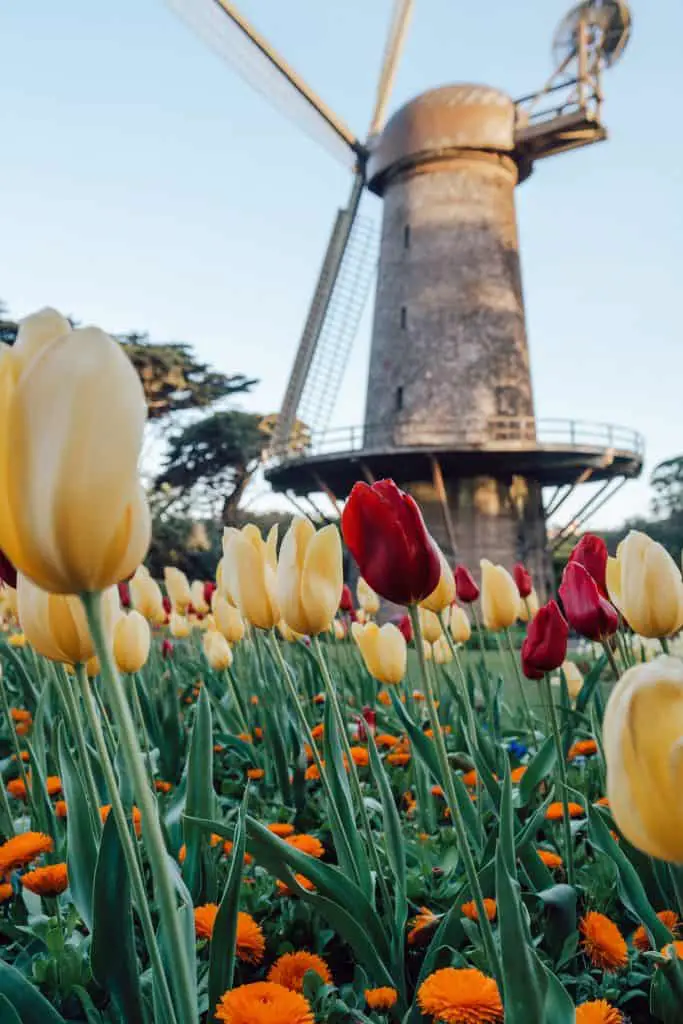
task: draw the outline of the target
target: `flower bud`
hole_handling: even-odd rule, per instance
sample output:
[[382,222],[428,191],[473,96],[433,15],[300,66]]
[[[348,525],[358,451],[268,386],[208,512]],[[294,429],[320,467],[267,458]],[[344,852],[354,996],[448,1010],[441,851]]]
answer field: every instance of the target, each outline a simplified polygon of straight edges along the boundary
[[454,572],[454,577],[456,585],[456,594],[458,601],[464,604],[472,603],[478,599],[480,591],[470,571],[463,565],[456,565]]
[[643,533],[632,530],[618,546],[616,558],[607,560],[607,580],[610,597],[622,613],[634,631],[647,638],[665,638],[678,632],[683,625],[683,582],[679,568],[664,547]]
[[442,634],[437,641],[434,642],[432,646],[433,656],[434,661],[438,664],[447,664],[453,660],[453,655],[445,636]]
[[164,567],[164,580],[167,592],[170,598],[175,611],[182,615],[186,612],[189,606],[192,602],[192,596],[189,582],[184,572],[175,567]]
[[356,593],[359,606],[366,616],[376,615],[380,608],[380,600],[378,595],[361,576],[357,580]]
[[340,537],[336,526],[330,525],[316,531],[311,521],[303,517],[295,517],[283,540],[276,575],[276,591],[277,601],[282,617],[293,630],[312,636],[320,634],[329,628],[339,606],[343,585],[342,552]]
[[532,588],[530,594],[525,598],[520,598],[518,617],[521,622],[529,622],[539,612],[539,601],[536,591]]
[[195,612],[199,615],[206,615],[209,611],[209,606],[205,600],[205,582],[200,580],[196,580],[192,582],[190,589],[191,599],[191,604]]
[[114,627],[113,644],[113,650],[115,659],[120,672],[125,673],[132,673],[137,672],[146,664],[149,654],[151,639],[150,629],[147,621],[140,612],[134,610],[121,616]]
[[522,647],[521,656],[522,668],[525,676],[530,679],[538,679],[562,665],[566,655],[568,636],[568,626],[556,602],[552,599],[540,609],[530,624]]
[[335,618],[333,622],[333,629],[335,638],[337,641],[341,641],[345,639],[346,633],[346,629],[344,623],[340,620]]
[[192,626],[188,618],[175,612],[171,613],[169,624],[169,630],[172,636],[176,639],[184,639],[190,636],[192,630]]
[[277,526],[272,527],[265,542],[255,524],[248,524],[241,530],[225,530],[222,578],[224,593],[239,609],[244,619],[256,628],[269,629],[278,623],[281,617],[277,602],[276,591],[277,545]]
[[481,559],[482,588],[481,588],[483,621],[486,628],[495,632],[509,628],[517,619],[519,607],[519,593],[513,577],[501,565],[495,565],[486,559]]
[[421,602],[421,606],[438,615],[449,607],[455,599],[456,593],[455,577],[442,552],[437,548],[441,571],[439,581],[433,592]]
[[564,674],[569,695],[573,701],[577,698],[583,686],[584,678],[576,663],[569,660],[564,660],[560,668]]
[[399,684],[405,675],[407,662],[407,648],[405,640],[399,629],[389,622],[380,628],[374,622],[363,626],[355,622],[352,626],[352,634],[359,647],[368,672],[378,681],[385,684]]
[[519,594],[522,599],[528,598],[533,589],[532,577],[525,567],[522,563],[516,563],[513,568],[513,577],[518,588]]
[[212,608],[216,627],[230,644],[238,644],[242,639],[245,632],[245,625],[239,610],[228,602],[217,590],[212,597]]
[[449,622],[449,626],[453,640],[458,644],[463,644],[467,643],[471,636],[471,627],[469,619],[465,610],[455,603],[451,608]]
[[152,624],[160,624],[164,622],[166,617],[161,590],[156,581],[152,579],[147,569],[141,565],[137,569],[129,585],[130,593],[133,606],[139,612]]
[[344,584],[342,590],[339,607],[342,612],[350,613],[354,610],[353,597],[350,587],[346,584]]
[[616,632],[619,620],[616,609],[603,597],[595,580],[579,561],[570,561],[565,568],[559,593],[567,620],[576,631],[587,638],[600,641]]
[[596,583],[601,594],[607,597],[606,573],[608,558],[608,551],[603,539],[587,532],[581,539],[571,552],[568,561],[577,563],[583,566]]
[[232,652],[228,643],[224,636],[219,631],[208,631],[203,638],[203,645],[204,653],[211,669],[214,671],[221,671],[230,668],[233,659]]
[[428,643],[432,644],[438,641],[442,634],[441,622],[435,613],[421,606],[419,607],[419,618],[423,639]]
[[[94,647],[91,639],[83,606],[79,598],[73,595],[51,594],[37,587],[19,572],[17,591],[19,616],[26,639],[38,653],[51,660],[68,664],[85,663],[94,656]],[[102,611],[107,634],[111,633],[120,614],[120,610],[117,587],[113,586],[104,591],[102,602]]]

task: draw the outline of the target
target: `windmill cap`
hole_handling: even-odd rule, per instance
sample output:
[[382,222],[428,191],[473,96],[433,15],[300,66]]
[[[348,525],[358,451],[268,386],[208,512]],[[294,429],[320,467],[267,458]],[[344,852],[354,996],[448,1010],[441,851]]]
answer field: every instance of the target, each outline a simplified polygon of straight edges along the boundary
[[514,150],[514,128],[515,112],[513,100],[505,93],[492,87],[472,84],[461,84],[441,87],[423,93],[406,104],[391,117],[381,134],[371,143],[368,167],[368,180],[370,188],[380,192],[387,173],[398,165],[409,164],[462,149],[509,153]]

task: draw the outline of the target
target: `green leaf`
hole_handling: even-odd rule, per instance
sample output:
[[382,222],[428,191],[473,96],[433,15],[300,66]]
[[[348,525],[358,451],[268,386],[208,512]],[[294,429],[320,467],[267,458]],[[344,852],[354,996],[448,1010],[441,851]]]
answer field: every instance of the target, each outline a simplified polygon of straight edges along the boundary
[[215,1020],[214,1011],[223,993],[232,988],[233,982],[241,881],[242,877],[246,842],[246,832],[244,820],[245,809],[243,804],[235,829],[230,867],[226,884],[217,915],[211,940],[208,987],[210,1020]]
[[90,959],[93,976],[104,989],[110,992],[126,1024],[144,1024],[139,978],[139,967],[135,954],[135,939],[129,878],[121,842],[113,813],[109,813],[102,834],[94,879],[93,896],[94,920],[90,953]]
[[585,678],[581,689],[576,700],[576,710],[579,712],[584,712],[598,685],[602,674],[607,664],[607,657],[604,653],[593,665]]
[[[83,921],[89,930],[93,931],[93,884],[98,856],[97,850],[98,838],[96,834],[92,814],[82,781],[82,772],[77,766],[66,741],[64,723],[60,722],[57,731],[57,754],[65,800],[68,808],[66,823],[67,831],[67,871],[72,899]],[[100,811],[95,807],[94,811],[97,815]]]
[[524,807],[528,804],[536,788],[551,772],[556,762],[557,754],[553,738],[549,735],[529,764],[519,784],[520,805]]
[[28,1024],[34,1022],[42,1024],[66,1024],[64,1019],[29,981],[17,970],[0,959],[0,995],[4,997],[17,1015],[21,1024]]
[[273,763],[283,801],[287,805],[291,805],[292,800],[291,791],[291,785],[289,779],[289,759],[287,746],[283,733],[281,716],[273,714],[272,702],[266,701],[262,709],[264,720],[264,728],[270,741],[273,757]]
[[387,856],[394,880],[394,914],[393,919],[394,941],[394,953],[397,965],[403,966],[404,960],[405,925],[407,920],[406,871],[405,848],[400,818],[386,772],[377,751],[372,731],[367,729],[367,739],[371,768],[380,796],[382,811],[383,825]]
[[[188,760],[186,799],[186,815],[192,817],[209,818],[213,815],[215,800],[213,786],[213,744],[211,710],[208,696],[202,686],[196,708],[196,715],[192,731]],[[201,831],[186,821],[184,827],[184,835],[186,846],[186,856],[183,866],[183,876],[195,904],[203,903],[206,873],[207,843]]]
[[21,1018],[17,1014],[6,996],[0,994],[0,1021],[4,1024],[22,1024]]
[[337,728],[336,718],[329,702],[326,702],[324,717],[323,750],[326,777],[330,786],[334,808],[328,806],[328,817],[336,852],[341,869],[347,876],[356,881],[368,897],[372,895],[373,885],[367,855],[357,826],[347,772],[344,766],[341,750],[341,741]]

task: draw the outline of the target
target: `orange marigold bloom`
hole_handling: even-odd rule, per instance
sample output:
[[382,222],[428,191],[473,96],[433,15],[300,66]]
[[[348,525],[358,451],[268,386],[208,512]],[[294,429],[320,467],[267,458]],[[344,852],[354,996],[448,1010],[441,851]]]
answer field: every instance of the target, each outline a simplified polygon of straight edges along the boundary
[[267,826],[268,830],[280,838],[286,838],[294,834],[295,830],[294,826],[289,823],[272,823]]
[[13,893],[13,886],[9,883],[0,883],[0,903],[4,903],[12,897]]
[[[261,927],[248,913],[238,912],[236,944],[236,951],[238,958],[244,962],[256,965],[262,961],[265,950],[265,940]],[[219,907],[214,903],[209,903],[195,908],[194,912],[195,924],[195,931],[198,938],[211,939]]]
[[[27,798],[26,787],[22,778],[17,778],[10,781],[7,785],[7,791],[15,798],[26,800]],[[62,789],[61,779],[57,776],[48,776],[46,779],[46,787],[49,796],[55,796],[61,793]],[[32,777],[30,772],[27,776],[30,786],[32,783]]]
[[251,768],[247,770],[247,776],[249,780],[254,781],[258,781],[262,780],[265,776],[265,770],[258,768]]
[[303,995],[289,990],[280,985],[270,982],[258,982],[236,987],[224,994],[215,1011],[216,1018],[224,1024],[314,1024],[314,1017],[309,1004]]
[[407,936],[408,945],[420,945],[427,941],[430,936],[423,933],[430,931],[438,922],[439,918],[428,908],[423,906],[417,915],[409,923],[410,929]]
[[411,755],[410,752],[398,751],[393,751],[387,755],[387,760],[391,765],[398,766],[403,766],[409,763],[411,759]]
[[295,834],[286,838],[285,842],[296,849],[317,859],[322,858],[325,852],[323,844],[318,838],[308,834]]
[[674,941],[668,944],[660,950],[661,955],[671,960],[671,951],[672,947],[677,959],[683,959],[683,941]]
[[170,792],[172,788],[172,784],[166,781],[162,780],[155,780],[155,789],[159,792],[166,794]]
[[263,730],[260,726],[256,726],[253,731],[256,738],[260,740],[263,738]]
[[[234,847],[234,843],[230,840],[225,840],[223,843],[222,851],[225,856],[230,856]],[[253,856],[246,852],[244,853],[243,863],[246,865],[253,863]],[[215,837],[212,834],[212,846],[217,844],[213,843],[213,838],[217,838],[219,842],[223,841],[221,836]]]
[[434,785],[431,789],[431,794],[435,797],[444,798],[444,793],[443,788],[439,785]]
[[11,708],[10,713],[12,720],[16,723],[21,723],[23,722],[32,723],[32,713],[26,709],[16,708]]
[[[25,763],[29,761],[29,753],[26,751],[20,751],[20,757],[21,761]],[[13,761],[17,759],[17,755],[13,754],[11,758]]]
[[477,774],[475,769],[473,769],[463,774],[462,779],[463,783],[467,786],[475,787],[477,780]]
[[[424,694],[419,690],[415,689],[413,692],[413,699],[418,702],[424,702],[425,698]],[[439,703],[436,703],[437,708]]]
[[628,951],[626,943],[616,924],[606,916],[598,912],[590,911],[580,922],[579,928],[583,938],[583,949],[594,966],[606,971],[614,972],[626,966],[628,962]]
[[[315,891],[315,886],[310,880],[301,874],[296,873],[294,877],[300,887],[308,891]],[[277,880],[276,885],[277,891],[279,895],[294,895],[286,883],[280,880]]]
[[365,997],[368,1008],[372,1010],[383,1011],[390,1010],[396,1005],[398,998],[398,994],[395,989],[388,987],[382,987],[378,988],[365,990]]
[[218,754],[222,753],[225,749],[223,745],[219,744],[215,744],[213,748],[214,753]]
[[67,864],[62,863],[37,868],[25,874],[21,878],[22,885],[32,892],[38,895],[54,897],[65,891],[68,886]]
[[28,734],[32,726],[32,722],[21,722],[16,725],[16,730],[17,736],[24,736]]
[[311,734],[315,740],[320,739],[324,736],[324,723],[319,723],[312,729]]
[[391,705],[391,698],[389,693],[385,690],[381,690],[377,695],[377,699],[382,705],[387,707]]
[[313,696],[313,703],[319,705],[325,703],[325,694],[320,693]]
[[204,939],[211,939],[216,918],[218,911],[218,905],[213,903],[202,905],[194,909],[195,929],[196,937]]
[[[310,781],[316,781],[320,779],[320,774],[317,764],[311,764],[307,769],[305,773],[305,780]],[[320,760],[323,767],[325,767],[325,760]]]
[[496,1024],[503,1021],[503,1007],[496,982],[475,968],[458,969],[454,968],[445,968],[435,972],[425,980],[418,990],[418,1002],[423,1014],[430,1015],[441,1024]]
[[237,735],[239,739],[246,743],[253,743],[253,737],[251,733],[246,732],[242,732]]
[[[444,735],[450,735],[452,731],[452,727],[448,725],[441,727],[441,733]],[[431,739],[434,735],[433,729],[429,728],[424,731],[424,733],[427,737]],[[438,707],[438,701],[437,704]]]
[[516,784],[520,782],[527,770],[527,766],[519,766],[511,771],[511,783]]
[[[350,748],[352,760],[357,767],[367,767],[369,764],[369,752],[365,747],[359,746],[353,746]],[[344,763],[346,767],[347,761],[346,756],[344,756]]]
[[621,1012],[612,1006],[606,1000],[596,1000],[584,1003],[577,1007],[576,1014],[576,1024],[623,1024],[624,1018]]
[[333,983],[332,975],[324,959],[306,951],[299,951],[281,955],[271,967],[267,976],[267,980],[280,985],[292,991],[299,992],[303,991],[304,978],[308,971],[312,971],[319,975],[323,982],[329,985]]
[[[487,918],[491,922],[495,921],[497,914],[497,905],[495,900],[490,898],[484,898],[483,902]],[[464,916],[471,920],[478,921],[478,912],[474,900],[462,904],[461,909]]]
[[610,806],[609,799],[605,796],[604,796],[595,801],[595,805],[601,807],[609,808]]
[[[652,948],[647,931],[642,924],[633,932],[632,941],[634,947],[641,951],[645,952],[651,950]],[[658,913],[657,916],[662,923],[668,928],[671,933],[675,936],[678,930],[680,922],[677,913],[671,910],[665,910]]]
[[54,846],[52,838],[48,835],[38,832],[29,831],[15,836],[0,845],[0,877],[4,877],[16,868],[26,866],[35,860],[43,853],[51,852]]
[[398,738],[390,734],[381,733],[375,736],[375,742],[378,748],[394,748],[400,741]]
[[257,706],[259,703],[259,699],[257,695],[252,695],[250,699],[250,704],[253,706]]
[[[548,821],[561,821],[563,818],[563,805],[561,801],[551,802],[547,809],[545,816]],[[585,813],[584,808],[580,804],[573,802],[568,802],[568,809],[570,818],[577,818],[584,817]]]
[[183,843],[180,848],[177,856],[178,862],[182,865],[186,859],[187,851],[186,844]]
[[537,853],[540,858],[547,867],[552,870],[563,867],[563,860],[559,855],[553,852],[542,848],[538,848]]
[[[137,837],[140,838],[142,833],[141,813],[138,807],[133,805],[132,812],[132,820],[135,832]],[[99,808],[101,820],[104,824],[105,823],[111,810],[111,805],[104,805]]]
[[596,741],[592,739],[576,741],[570,748],[567,756],[569,761],[579,756],[587,756],[594,755],[598,749]]

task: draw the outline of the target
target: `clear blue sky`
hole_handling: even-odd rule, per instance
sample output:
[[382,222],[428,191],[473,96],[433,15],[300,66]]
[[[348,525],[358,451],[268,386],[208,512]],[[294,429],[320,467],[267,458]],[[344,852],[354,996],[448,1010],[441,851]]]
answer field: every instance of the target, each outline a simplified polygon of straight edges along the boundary
[[[187,340],[223,371],[245,371],[262,379],[250,406],[267,412],[278,407],[335,209],[348,193],[348,175],[327,153],[289,123],[214,55],[158,0],[23,0],[0,8],[0,105],[4,144],[0,167],[1,249],[0,296],[18,317],[46,303],[113,331],[148,330],[156,340]],[[612,135],[607,143],[544,162],[518,192],[518,211],[537,414],[612,421],[635,427],[647,435],[648,465],[683,450],[680,301],[683,264],[683,146],[681,139],[683,4],[678,0],[634,3],[634,37],[621,63],[605,77],[605,119]],[[392,109],[427,87],[458,81],[482,81],[520,95],[540,86],[551,70],[550,41],[556,25],[569,6],[564,0],[487,0],[419,0],[392,99]],[[243,0],[242,9],[361,136],[367,129],[391,0]],[[366,315],[333,421],[339,425],[361,420],[370,319]],[[649,492],[645,481],[627,486],[599,520],[608,523],[647,508]]]

